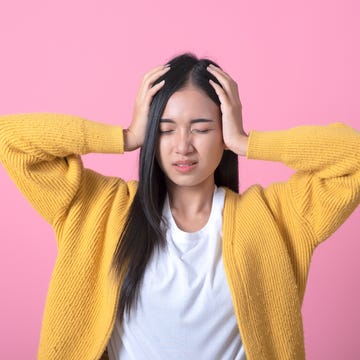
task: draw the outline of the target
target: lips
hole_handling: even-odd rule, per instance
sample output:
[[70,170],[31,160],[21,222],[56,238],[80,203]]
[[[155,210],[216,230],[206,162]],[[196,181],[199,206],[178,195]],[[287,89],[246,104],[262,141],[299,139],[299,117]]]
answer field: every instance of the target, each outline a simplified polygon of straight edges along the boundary
[[177,161],[173,163],[173,165],[181,167],[191,166],[196,164],[197,163],[196,161],[186,160],[184,161]]
[[197,163],[197,161],[191,160],[180,160],[174,162],[173,165],[178,172],[185,173],[191,172],[196,167]]

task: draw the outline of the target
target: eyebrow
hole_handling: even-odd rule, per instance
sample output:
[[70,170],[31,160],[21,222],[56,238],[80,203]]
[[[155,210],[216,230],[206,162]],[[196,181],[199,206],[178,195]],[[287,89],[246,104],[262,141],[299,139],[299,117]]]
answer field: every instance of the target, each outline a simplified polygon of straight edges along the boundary
[[[197,123],[213,123],[214,121],[214,120],[202,118],[197,118],[199,119],[193,119],[189,122],[192,124]],[[170,119],[165,118],[161,118],[163,119],[160,119],[160,123],[175,123],[175,121]]]

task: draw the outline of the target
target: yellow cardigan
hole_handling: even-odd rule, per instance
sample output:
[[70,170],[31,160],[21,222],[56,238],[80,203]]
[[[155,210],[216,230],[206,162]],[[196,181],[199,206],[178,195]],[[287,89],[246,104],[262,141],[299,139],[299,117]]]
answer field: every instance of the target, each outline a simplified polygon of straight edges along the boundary
[[[250,132],[247,157],[282,162],[298,171],[285,183],[276,183],[265,189],[256,184],[240,195],[227,189],[223,215],[223,259],[241,336],[248,360],[275,359],[304,359],[305,355],[301,308],[312,253],[317,245],[332,234],[360,203],[360,134],[349,127],[339,123],[328,126],[303,126],[284,131]],[[94,122],[74,116],[42,113],[0,116],[0,160],[19,189],[46,221],[53,226],[56,236],[58,254],[48,291],[42,326],[38,355],[40,360],[98,360],[105,351],[114,325],[120,281],[115,282],[109,273],[112,257],[137,187],[136,181],[126,182],[116,177],[108,177],[84,168],[80,155],[90,153],[123,153],[123,135],[121,127]]]

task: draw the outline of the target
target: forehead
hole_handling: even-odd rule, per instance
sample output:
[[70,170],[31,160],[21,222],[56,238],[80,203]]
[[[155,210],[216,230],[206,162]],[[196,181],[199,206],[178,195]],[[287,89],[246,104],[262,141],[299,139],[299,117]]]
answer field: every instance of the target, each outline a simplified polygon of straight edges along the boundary
[[217,104],[214,103],[204,91],[191,85],[190,85],[176,92],[170,97],[164,110],[162,118],[165,118],[173,120],[189,120],[200,117],[216,120],[220,115],[220,110]]

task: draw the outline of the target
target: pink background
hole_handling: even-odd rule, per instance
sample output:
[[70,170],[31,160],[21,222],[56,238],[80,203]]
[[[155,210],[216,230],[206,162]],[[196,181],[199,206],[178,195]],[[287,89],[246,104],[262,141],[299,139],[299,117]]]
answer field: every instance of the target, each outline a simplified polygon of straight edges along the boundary
[[[143,73],[182,51],[194,51],[198,56],[210,56],[237,80],[243,105],[245,129],[270,130],[305,124],[325,124],[341,120],[359,129],[360,59],[359,43],[360,33],[360,8],[358,0],[252,1],[204,1],[184,0],[176,2],[162,1],[68,0],[56,1],[34,0],[2,0],[0,7],[0,113],[39,112],[54,112],[74,114],[105,123],[129,125],[134,98]],[[0,289],[0,359],[35,359],[48,283],[56,255],[53,231],[29,205],[0,166]],[[303,309],[307,359],[360,359],[359,333],[360,329],[360,269],[359,208],[340,230],[316,250],[313,259]],[[256,182],[265,185],[288,178],[291,173],[284,165],[240,159],[241,190]],[[84,156],[85,165],[109,175],[118,175],[127,179],[137,177],[137,152],[123,156],[92,154]]]

